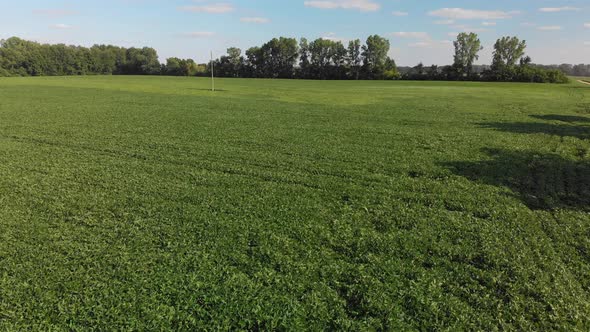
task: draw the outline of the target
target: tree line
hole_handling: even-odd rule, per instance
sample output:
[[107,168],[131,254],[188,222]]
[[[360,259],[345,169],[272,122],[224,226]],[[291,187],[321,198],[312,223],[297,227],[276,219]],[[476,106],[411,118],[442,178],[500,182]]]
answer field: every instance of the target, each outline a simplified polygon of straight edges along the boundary
[[60,44],[54,45],[37,43],[13,37],[6,40],[0,41],[0,76],[54,76],[73,75],[106,74],[131,75],[140,74],[161,74],[161,67],[156,50],[149,48],[126,48],[109,45],[96,45],[90,48]]
[[126,48],[109,45],[95,45],[89,48],[78,46],[40,44],[15,37],[0,41],[0,76],[90,75],[95,74],[134,75],[210,76],[212,64],[218,77],[268,78],[291,78],[333,80],[357,80],[361,79],[384,80],[402,79],[411,80],[449,80],[537,82],[559,83],[568,82],[564,69],[570,74],[575,73],[585,76],[585,70],[590,70],[590,65],[562,66],[556,67],[534,65],[529,57],[525,55],[526,42],[514,37],[502,37],[495,42],[492,65],[484,67],[473,65],[479,58],[479,52],[483,49],[476,33],[460,33],[454,43],[455,51],[452,66],[425,66],[421,63],[414,67],[398,68],[394,60],[388,56],[390,49],[390,41],[378,35],[369,36],[364,43],[357,39],[347,43],[321,38],[312,41],[284,37],[274,38],[260,46],[251,47],[243,53],[241,49],[234,47],[227,49],[227,53],[208,64],[197,64],[193,59],[168,58],[165,64],[160,64],[156,50],[152,48]]
[[569,64],[561,64],[557,65],[534,65],[541,68],[546,69],[550,69],[559,70],[566,74],[566,75],[582,77],[590,77],[590,64],[579,64],[575,65]]
[[89,48],[85,47],[60,44],[42,44],[14,37],[4,40],[0,40],[0,76],[54,76],[77,75],[161,75],[159,74],[194,76],[200,71],[204,73],[207,71],[205,64],[199,67],[192,59],[185,59],[170,58],[165,66],[161,64],[156,50],[148,47],[140,48],[127,48],[109,45],[95,45]]
[[567,83],[569,80],[565,73],[559,68],[548,66],[534,65],[530,57],[525,55],[527,41],[521,40],[517,37],[508,36],[498,39],[494,45],[492,65],[488,66],[477,66],[473,63],[479,59],[479,53],[483,48],[476,33],[460,33],[454,43],[455,51],[453,65],[440,67],[435,65],[427,67],[420,63],[414,67],[400,68],[401,79],[408,80],[439,80],[456,81],[460,80],[479,81],[520,82],[547,83]]
[[367,38],[366,43],[362,44],[358,39],[349,42],[347,47],[340,41],[319,38],[310,42],[304,38],[298,41],[293,38],[274,38],[261,46],[247,49],[244,56],[239,48],[229,48],[226,55],[214,60],[215,75],[223,77],[276,78],[290,78],[335,80],[350,79],[396,79],[400,77],[394,60],[389,57],[390,41],[376,34]]

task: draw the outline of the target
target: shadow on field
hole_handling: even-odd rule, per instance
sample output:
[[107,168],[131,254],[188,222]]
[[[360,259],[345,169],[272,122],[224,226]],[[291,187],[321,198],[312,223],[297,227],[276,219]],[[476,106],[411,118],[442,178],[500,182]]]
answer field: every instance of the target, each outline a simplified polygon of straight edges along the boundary
[[507,132],[527,134],[538,134],[540,133],[565,137],[567,136],[574,137],[581,139],[590,139],[590,126],[583,125],[563,124],[565,125],[548,123],[530,122],[504,123],[502,122],[492,122],[490,123],[480,123],[479,125],[484,128]]
[[558,208],[576,209],[590,211],[590,162],[567,160],[557,155],[547,154],[542,155],[532,152],[516,152],[492,149],[485,149],[484,152],[489,155],[491,159],[474,162],[462,162],[444,163],[443,165],[456,174],[467,178],[471,180],[497,186],[504,186],[509,188],[528,206],[532,209],[543,210],[550,210]]
[[192,88],[187,90],[200,91],[206,91],[214,93],[217,92],[225,92],[228,90],[222,89],[217,89],[216,87],[215,91],[212,91],[211,88]]
[[558,121],[572,123],[580,122],[583,123],[590,122],[590,118],[580,116],[560,115],[550,114],[552,115],[533,115],[530,117],[542,120],[551,121]]

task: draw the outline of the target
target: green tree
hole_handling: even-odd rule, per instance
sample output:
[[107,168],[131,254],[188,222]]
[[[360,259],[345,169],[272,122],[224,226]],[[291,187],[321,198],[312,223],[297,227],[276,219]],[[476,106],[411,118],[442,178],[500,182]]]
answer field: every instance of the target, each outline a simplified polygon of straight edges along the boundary
[[161,67],[158,58],[157,52],[152,48],[145,47],[141,49],[135,48],[127,49],[126,56],[127,60],[123,72],[124,74],[147,75],[152,75],[160,73]]
[[433,64],[433,65],[430,66],[427,71],[426,74],[429,80],[439,80],[440,78],[439,70],[438,66]]
[[227,76],[234,77],[238,77],[241,75],[244,59],[242,56],[242,49],[235,47],[231,47],[227,49],[227,60],[229,64],[229,69],[228,67],[229,75]]
[[309,43],[306,38],[301,38],[299,42],[299,77],[304,78],[310,78],[310,67],[311,63],[310,60],[310,56],[311,56]]
[[520,40],[516,37],[502,37],[495,42],[494,48],[493,61],[492,65],[510,67],[514,66],[524,54],[526,49],[526,40]]
[[181,68],[180,59],[178,58],[172,57],[174,58],[169,58],[167,59],[165,74],[173,76],[180,76],[182,71]]
[[342,42],[320,38],[309,44],[310,62],[310,78],[327,79],[340,79],[345,77],[346,73],[346,63],[347,51]]
[[384,79],[389,80],[394,80],[398,79],[402,76],[401,75],[398,70],[395,62],[392,58],[388,57],[387,57],[385,65],[384,78]]
[[526,41],[522,41],[515,37],[508,37],[503,37],[497,40],[494,46],[493,60],[491,68],[491,79],[499,81],[513,81],[516,74],[515,65],[524,54],[526,49]]
[[236,47],[231,47],[227,49],[227,54],[229,59],[232,64],[237,65],[239,64],[241,55],[241,49]]
[[368,78],[379,79],[383,78],[385,70],[385,66],[390,48],[390,41],[378,35],[369,36],[364,47],[362,54],[365,68]]
[[347,52],[347,56],[348,76],[358,80],[360,75],[362,62],[361,41],[358,39],[349,41]]
[[112,74],[116,72],[117,68],[117,57],[115,52],[113,52],[112,46],[102,45],[93,45],[90,50],[90,56],[92,60],[93,67],[91,70],[92,72],[102,74]]
[[526,56],[520,59],[520,66],[529,66],[532,62],[532,60],[530,56]]
[[465,74],[469,77],[472,73],[473,67],[474,62],[480,58],[478,54],[483,48],[477,34],[473,33],[460,33],[454,43],[455,51],[454,59],[454,63],[455,67],[461,71],[461,75]]
[[294,73],[294,66],[297,60],[299,49],[297,39],[281,37],[279,38],[274,38],[261,47],[262,63],[262,70],[265,76],[271,78],[292,78]]
[[264,72],[263,71],[263,55],[261,47],[252,47],[245,51],[247,60],[246,64],[248,68],[248,73],[247,77],[263,77]]

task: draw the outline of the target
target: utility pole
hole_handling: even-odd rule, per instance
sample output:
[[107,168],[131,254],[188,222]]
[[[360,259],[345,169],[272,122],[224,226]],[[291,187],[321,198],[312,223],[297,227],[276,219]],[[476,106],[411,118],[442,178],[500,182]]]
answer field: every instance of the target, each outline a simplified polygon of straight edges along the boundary
[[214,72],[214,67],[213,54],[211,50],[211,74],[212,86],[211,91],[214,92],[215,90]]

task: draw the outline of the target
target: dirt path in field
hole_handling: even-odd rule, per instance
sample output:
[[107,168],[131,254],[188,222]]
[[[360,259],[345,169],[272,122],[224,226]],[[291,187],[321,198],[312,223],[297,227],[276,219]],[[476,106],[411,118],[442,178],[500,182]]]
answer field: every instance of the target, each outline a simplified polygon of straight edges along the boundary
[[590,85],[590,82],[587,82],[582,80],[578,80],[578,82],[583,84]]

